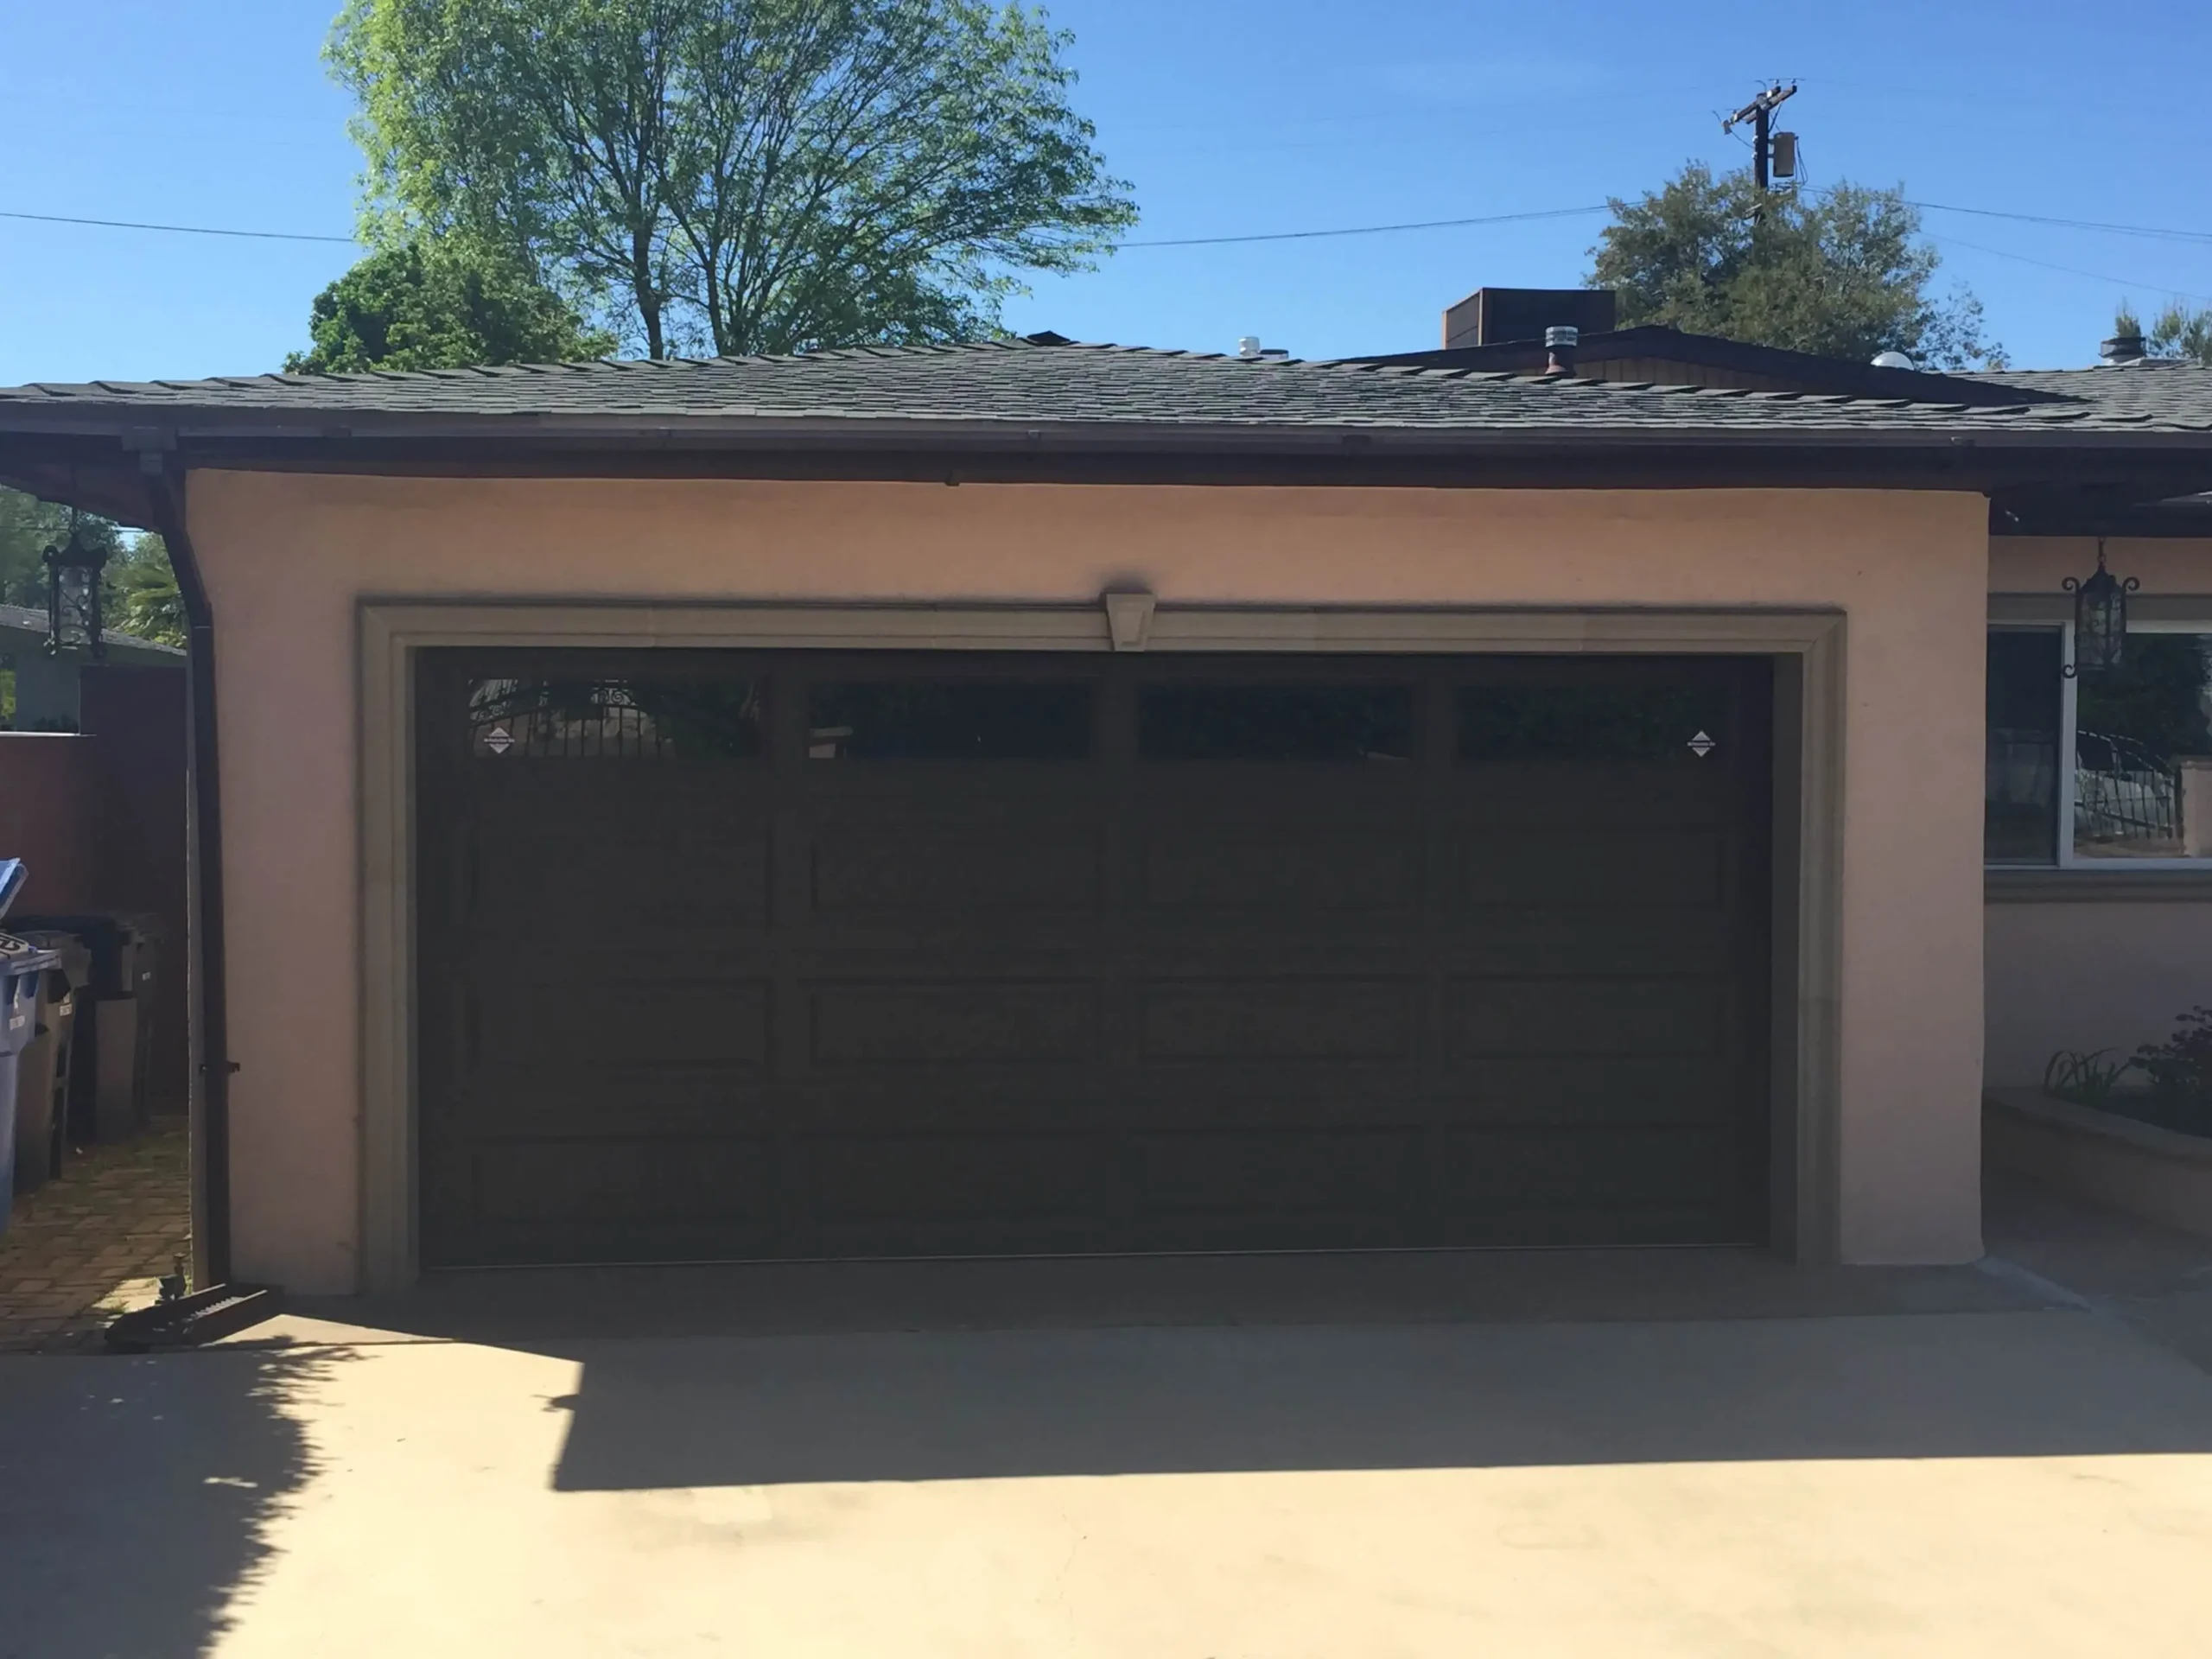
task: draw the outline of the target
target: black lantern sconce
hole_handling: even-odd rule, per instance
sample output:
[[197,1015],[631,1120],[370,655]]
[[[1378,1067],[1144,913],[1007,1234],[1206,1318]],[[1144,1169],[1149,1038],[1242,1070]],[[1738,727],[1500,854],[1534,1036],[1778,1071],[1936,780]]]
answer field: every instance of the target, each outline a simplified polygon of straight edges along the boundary
[[2066,578],[2062,586],[2075,597],[2074,661],[2063,671],[2069,678],[2081,672],[2099,673],[2118,669],[2123,661],[2126,630],[2127,595],[2140,587],[2138,578],[2116,579],[2107,569],[2104,540],[2099,538],[2096,570],[2087,579]]
[[47,548],[42,557],[48,571],[49,626],[46,649],[50,656],[80,649],[95,659],[105,658],[102,597],[104,569],[109,556],[106,547],[83,536],[79,520],[73,515],[69,534],[65,543]]

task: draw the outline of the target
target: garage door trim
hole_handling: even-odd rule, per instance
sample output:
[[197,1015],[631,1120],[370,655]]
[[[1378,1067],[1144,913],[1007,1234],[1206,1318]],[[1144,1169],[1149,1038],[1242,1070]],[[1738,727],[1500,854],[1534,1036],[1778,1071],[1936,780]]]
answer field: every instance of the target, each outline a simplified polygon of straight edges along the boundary
[[[1836,1127],[1840,1093],[1839,995],[1844,617],[1839,611],[1287,607],[1160,605],[1145,642],[1151,652],[1758,654],[1777,659],[1772,1132],[1776,1233],[1802,1262],[1838,1258]],[[361,904],[361,1288],[382,1294],[410,1287],[418,1277],[412,866],[416,803],[412,784],[415,656],[423,649],[503,645],[1105,652],[1113,649],[1104,606],[584,604],[376,599],[359,605]]]

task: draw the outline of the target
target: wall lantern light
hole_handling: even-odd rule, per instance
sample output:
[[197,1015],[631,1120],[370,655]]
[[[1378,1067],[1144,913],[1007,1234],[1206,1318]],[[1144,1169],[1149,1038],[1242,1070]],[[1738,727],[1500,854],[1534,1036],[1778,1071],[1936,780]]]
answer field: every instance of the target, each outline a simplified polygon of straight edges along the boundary
[[46,647],[50,656],[80,649],[97,660],[106,656],[102,613],[103,572],[109,556],[107,547],[83,535],[79,521],[73,516],[67,541],[46,549],[42,558],[48,570],[48,632]]
[[2116,669],[2122,664],[2126,631],[2127,595],[2140,588],[2139,580],[2132,576],[2123,580],[2113,577],[2107,569],[2104,541],[2099,538],[2096,570],[2086,579],[2067,578],[2062,586],[2075,597],[2074,662],[2065,670],[2069,677],[2077,672],[2099,673]]

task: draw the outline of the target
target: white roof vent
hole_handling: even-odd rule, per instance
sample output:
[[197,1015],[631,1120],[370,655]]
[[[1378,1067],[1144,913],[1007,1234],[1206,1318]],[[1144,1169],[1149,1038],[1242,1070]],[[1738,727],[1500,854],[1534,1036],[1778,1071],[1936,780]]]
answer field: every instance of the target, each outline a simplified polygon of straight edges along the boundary
[[1872,360],[1872,366],[1907,370],[1916,370],[1916,365],[1908,354],[1896,350],[1886,350],[1875,356]]
[[1241,360],[1252,361],[1266,359],[1287,359],[1290,354],[1287,348],[1274,347],[1263,347],[1258,336],[1243,336],[1238,340],[1236,355]]

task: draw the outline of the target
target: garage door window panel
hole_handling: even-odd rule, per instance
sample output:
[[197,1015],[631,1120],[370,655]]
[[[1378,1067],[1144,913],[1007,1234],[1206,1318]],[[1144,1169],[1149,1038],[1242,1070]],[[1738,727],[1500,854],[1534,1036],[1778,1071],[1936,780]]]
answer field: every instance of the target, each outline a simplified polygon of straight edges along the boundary
[[499,762],[549,759],[657,760],[751,759],[764,753],[765,684],[755,678],[529,677],[474,678],[467,689],[470,753]]
[[1077,682],[855,680],[813,685],[809,691],[808,755],[817,760],[1084,760],[1092,753],[1093,723],[1091,686]]
[[1411,685],[1194,682],[1143,685],[1138,692],[1138,750],[1144,760],[1176,761],[1408,761],[1414,754],[1414,691]]
[[1459,753],[1463,760],[1477,761],[1665,762],[1676,765],[1702,761],[1731,740],[1728,688],[1715,683],[1614,686],[1473,685],[1461,688],[1458,699]]

